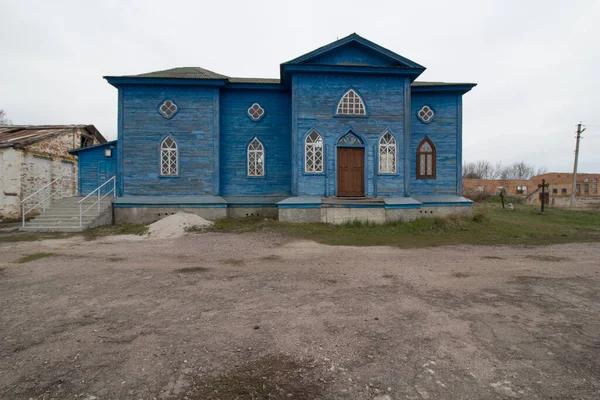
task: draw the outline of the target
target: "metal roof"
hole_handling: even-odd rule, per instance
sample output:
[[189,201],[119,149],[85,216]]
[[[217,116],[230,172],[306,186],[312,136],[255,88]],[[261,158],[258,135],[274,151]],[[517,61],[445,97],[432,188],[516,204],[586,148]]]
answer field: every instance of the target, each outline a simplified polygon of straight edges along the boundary
[[24,147],[31,144],[63,134],[71,133],[76,129],[85,129],[101,143],[107,141],[93,125],[46,125],[40,126],[4,125],[0,125],[0,148],[13,147]]
[[433,82],[419,81],[415,81],[410,85],[413,87],[431,87],[448,86],[452,86],[469,85],[473,86],[477,84],[473,83],[469,83],[447,82]]
[[227,76],[199,67],[179,67],[170,69],[135,75],[127,75],[121,77],[138,78],[156,78],[179,79],[209,79],[220,80],[227,79]]

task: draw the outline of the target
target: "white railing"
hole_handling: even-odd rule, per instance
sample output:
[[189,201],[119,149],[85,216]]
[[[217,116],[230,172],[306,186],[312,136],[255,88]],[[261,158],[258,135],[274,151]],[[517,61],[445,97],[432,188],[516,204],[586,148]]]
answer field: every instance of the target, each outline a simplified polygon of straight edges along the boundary
[[[62,197],[62,182],[63,176],[60,176],[32,194],[28,196],[21,201],[22,215],[22,225],[24,228],[25,224],[26,214],[32,211],[41,206],[43,212],[46,208],[46,201],[51,199],[54,195],[59,194],[59,197]],[[49,189],[50,193],[40,201],[27,210],[25,210],[26,204],[27,201],[47,189]],[[58,182],[59,182],[58,189],[53,192],[51,186]]]
[[[114,199],[116,196],[116,177],[114,176],[108,180],[98,187],[93,191],[78,202],[80,211],[79,216],[79,225],[81,228],[83,221],[83,217],[84,213],[91,209],[97,204],[97,211],[99,216],[101,209],[101,200],[108,196],[112,193]],[[92,195],[97,192],[97,200],[92,204],[84,210],[83,207],[85,200],[92,196]],[[101,195],[101,189],[105,186],[112,182],[112,187],[105,195]]]

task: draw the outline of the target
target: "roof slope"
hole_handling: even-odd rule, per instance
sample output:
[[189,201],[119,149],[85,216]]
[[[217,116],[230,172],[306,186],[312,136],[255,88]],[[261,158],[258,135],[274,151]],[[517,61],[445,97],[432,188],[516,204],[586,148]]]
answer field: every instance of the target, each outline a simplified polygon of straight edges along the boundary
[[196,79],[219,80],[227,79],[227,76],[199,67],[179,67],[170,69],[135,75],[127,75],[122,77],[141,78],[150,78],[185,79]]
[[0,148],[13,147],[23,147],[63,134],[72,132],[76,129],[85,129],[101,143],[107,141],[93,125],[44,125],[40,126],[20,125],[0,125]]

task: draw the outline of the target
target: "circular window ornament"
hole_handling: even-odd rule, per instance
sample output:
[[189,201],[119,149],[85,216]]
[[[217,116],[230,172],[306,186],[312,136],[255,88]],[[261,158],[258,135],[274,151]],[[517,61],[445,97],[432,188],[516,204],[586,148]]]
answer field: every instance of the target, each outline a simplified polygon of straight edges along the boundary
[[250,118],[254,121],[258,121],[265,115],[265,111],[258,103],[254,103],[247,111],[248,114]]
[[173,117],[176,113],[178,111],[178,107],[177,106],[173,101],[169,100],[165,100],[159,107],[159,113],[165,118],[169,119]]
[[434,111],[427,105],[425,105],[419,110],[417,114],[419,119],[424,123],[430,123],[433,119],[434,115]]

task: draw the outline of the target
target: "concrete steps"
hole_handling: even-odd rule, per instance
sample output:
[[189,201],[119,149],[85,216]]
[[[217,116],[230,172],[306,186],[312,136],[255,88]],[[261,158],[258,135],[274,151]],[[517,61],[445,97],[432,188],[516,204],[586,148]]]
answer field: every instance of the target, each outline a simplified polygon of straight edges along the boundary
[[86,199],[83,203],[83,210],[92,207],[89,210],[85,211],[80,223],[80,214],[79,202],[83,197],[67,197],[53,202],[50,207],[37,216],[28,221],[20,230],[30,232],[79,232],[96,226],[105,225],[112,222],[112,198],[108,197],[100,201],[100,212],[98,212],[98,204],[93,205],[97,198],[92,198]]

